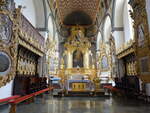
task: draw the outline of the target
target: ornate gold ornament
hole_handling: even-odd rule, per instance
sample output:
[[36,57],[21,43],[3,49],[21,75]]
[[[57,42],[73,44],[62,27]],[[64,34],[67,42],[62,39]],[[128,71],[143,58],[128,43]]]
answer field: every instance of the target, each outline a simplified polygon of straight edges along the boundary
[[[91,44],[89,40],[84,36],[84,32],[85,32],[83,27],[77,26],[73,27],[72,26],[71,34],[70,38],[69,36],[67,41],[64,45],[64,46],[66,49],[66,55],[68,59],[67,64],[67,68],[72,68],[73,66],[73,60],[75,61],[75,60],[83,58],[82,59],[84,67],[85,68],[89,68],[89,55]],[[75,55],[77,59],[73,59],[73,57]],[[81,55],[82,57],[80,57]]]
[[[53,40],[50,36],[48,39],[47,37],[46,46],[46,50],[47,60],[46,58],[48,65],[48,71],[50,75],[52,74],[53,75],[57,73],[56,71],[58,71],[56,69],[58,69],[59,60],[59,56],[57,54],[58,52],[57,47],[57,43],[59,43],[55,41],[57,40]],[[52,65],[53,65],[55,69],[54,70],[51,69]],[[61,65],[60,67],[62,67]]]
[[[130,0],[130,2],[129,2],[131,5],[133,9],[133,12],[131,12],[131,17],[132,17],[134,21],[135,37],[135,47],[134,45],[136,58],[136,63],[132,65],[137,65],[136,70],[137,74],[141,80],[145,83],[150,82],[150,75],[149,77],[150,71],[150,60],[148,60],[149,58],[150,56],[150,34],[148,26],[148,22],[146,8],[146,0]],[[146,67],[144,70],[147,72],[143,72],[143,68]],[[146,65],[141,65],[144,63],[142,62],[148,62],[143,64],[145,64]],[[144,58],[148,58],[148,59],[146,59]]]
[[[0,87],[4,86],[5,85],[13,79],[16,74],[16,63],[17,47],[18,37],[17,32],[16,32],[18,28],[18,24],[16,23],[16,19],[18,18],[14,18],[14,15],[18,15],[16,13],[12,14],[12,13],[5,9],[3,11],[1,8],[0,13],[0,66]],[[0,0],[0,4],[4,4],[5,3],[4,0],[2,0],[1,2]]]
[[18,65],[16,68],[17,61],[18,45],[22,45],[24,47],[28,49],[34,53],[40,56],[43,56],[45,52],[44,43],[44,39],[39,33],[21,13],[21,7],[19,6],[18,8],[10,10],[11,9],[7,9],[7,7],[2,7],[6,5],[7,5],[5,1],[6,0],[1,0],[0,3],[1,7],[0,14],[0,87],[4,86],[5,85],[13,79],[14,79],[15,75],[16,75],[16,71],[19,71],[20,74],[35,74],[35,69],[37,69],[33,66],[37,65],[33,62],[27,61],[29,60],[25,61],[21,58],[18,58],[18,63],[23,62],[25,62],[27,65],[24,67],[19,64]]
[[[71,36],[67,38],[69,39],[67,41],[64,45],[65,49],[66,49],[63,54],[63,56],[67,56],[67,68],[64,68],[64,61],[62,57],[61,62],[61,67],[58,71],[58,75],[57,76],[61,78],[62,78],[62,84],[63,84],[69,79],[67,78],[77,75],[81,75],[79,74],[87,76],[90,81],[91,79],[92,83],[93,81],[94,83],[97,78],[97,71],[94,65],[93,67],[91,63],[90,65],[88,61],[89,60],[91,44],[89,40],[87,39],[89,38],[84,37],[84,28],[79,26],[76,26],[72,28],[71,32]],[[83,54],[84,58],[84,66],[82,67],[74,67],[72,66],[73,60],[73,54],[76,50],[77,51],[76,54],[77,59],[79,59],[80,55]],[[77,88],[76,90],[82,90],[78,88]]]
[[71,31],[71,35],[72,34],[68,39],[69,40],[65,43],[64,47],[68,49],[68,51],[72,52],[76,50],[82,51],[83,53],[88,50],[91,46],[91,45],[88,39],[84,37],[84,29],[82,27],[76,26],[78,27],[73,27]]

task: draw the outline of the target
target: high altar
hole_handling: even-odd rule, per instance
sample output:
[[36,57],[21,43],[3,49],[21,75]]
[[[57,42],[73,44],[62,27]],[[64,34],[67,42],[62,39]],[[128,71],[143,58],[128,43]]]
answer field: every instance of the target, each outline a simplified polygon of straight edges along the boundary
[[[88,38],[87,38],[84,36],[85,32],[83,27],[77,26],[73,27],[72,26],[70,38],[69,36],[67,40],[67,41],[64,45],[65,49],[63,53],[63,58],[62,56],[60,68],[58,71],[58,75],[61,79],[62,85],[63,83],[64,89],[68,92],[89,92],[99,90],[99,80],[97,77],[97,70],[95,66],[95,63],[92,57],[91,49],[91,43]],[[65,58],[68,60],[64,61],[64,59]]]

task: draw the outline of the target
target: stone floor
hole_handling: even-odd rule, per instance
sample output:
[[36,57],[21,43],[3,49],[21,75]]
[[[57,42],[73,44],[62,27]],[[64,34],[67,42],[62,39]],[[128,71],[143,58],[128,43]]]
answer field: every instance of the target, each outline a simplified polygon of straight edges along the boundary
[[[33,103],[29,104],[23,103],[25,104],[20,104],[17,108],[17,113],[150,113],[150,105],[146,104],[145,103],[133,100],[122,99],[116,98],[96,97],[90,97],[92,98],[86,97],[72,97],[54,98],[52,97],[47,95],[45,98],[45,101],[44,101],[39,97],[35,99],[37,100]],[[7,105],[3,106],[0,106],[0,113],[8,113],[9,110],[9,106]]]

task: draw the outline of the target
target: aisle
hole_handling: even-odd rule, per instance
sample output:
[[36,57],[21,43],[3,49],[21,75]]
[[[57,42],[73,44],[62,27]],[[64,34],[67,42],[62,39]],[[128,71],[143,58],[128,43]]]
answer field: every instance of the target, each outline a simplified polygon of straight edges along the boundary
[[[22,104],[18,106],[17,113],[150,113],[150,105],[147,105],[143,103],[129,100],[123,100],[108,98],[101,97],[97,98],[81,97],[68,97],[58,98],[54,98],[50,96],[46,96],[44,102],[40,97],[36,98],[36,99],[35,103],[27,104]],[[0,113],[8,113],[8,106],[2,106],[4,107],[0,107]]]

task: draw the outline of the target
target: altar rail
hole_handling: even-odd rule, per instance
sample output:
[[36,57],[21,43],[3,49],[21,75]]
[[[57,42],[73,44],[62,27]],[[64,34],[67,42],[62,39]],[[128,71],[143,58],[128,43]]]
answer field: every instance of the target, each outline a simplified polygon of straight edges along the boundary
[[31,94],[20,97],[9,102],[10,106],[11,105],[9,113],[16,113],[17,109],[17,105],[22,102],[27,101],[29,102],[27,103],[34,102],[34,98],[38,95],[41,95],[45,93],[46,92],[54,90],[53,89],[53,87],[51,87],[49,88],[43,89],[39,91],[32,93]]
[[20,28],[21,34],[22,34],[24,39],[38,49],[42,51],[44,51],[44,38],[36,29],[27,19],[24,15],[21,15],[20,27],[21,29]]

